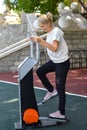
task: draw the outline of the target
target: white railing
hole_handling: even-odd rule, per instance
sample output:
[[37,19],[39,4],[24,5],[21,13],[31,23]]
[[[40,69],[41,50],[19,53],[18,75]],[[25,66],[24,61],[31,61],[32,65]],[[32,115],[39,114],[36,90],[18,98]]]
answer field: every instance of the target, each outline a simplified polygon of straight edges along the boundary
[[28,41],[28,38],[26,38],[22,40],[11,45],[10,45],[7,47],[1,50],[0,49],[0,54],[6,51],[18,46],[22,44],[23,44]]
[[[30,50],[31,51],[30,54],[32,58],[33,56],[35,59],[35,63],[36,65],[39,59],[40,54],[39,45],[40,44],[36,43],[36,57],[34,57],[34,53],[35,53],[34,50],[33,42],[28,40],[30,39],[28,38],[26,38],[16,43],[5,48],[1,50],[0,51],[0,59],[5,57],[20,50],[26,47],[30,46],[31,47]],[[45,38],[47,34],[42,35],[39,37],[44,38]]]
[[[39,60],[40,54],[39,45],[40,44],[36,43],[36,52],[34,52],[34,45],[32,41],[29,41],[29,37],[37,35],[37,34],[34,29],[33,24],[33,23],[37,18],[35,15],[31,14],[26,14],[27,21],[29,25],[29,30],[26,31],[30,34],[28,34],[28,38],[26,38],[14,44],[9,46],[4,49],[0,50],[0,59],[5,57],[11,54],[24,48],[28,46],[30,46],[30,56],[34,58],[35,60],[35,64],[37,64]],[[45,38],[47,34],[42,35],[39,37],[44,38]]]
[[3,58],[15,52],[17,52],[17,51],[22,49],[30,45],[29,44],[30,40],[29,42],[27,37],[26,39],[24,39],[16,43],[14,43],[14,44],[7,47],[1,50],[0,51],[0,58]]

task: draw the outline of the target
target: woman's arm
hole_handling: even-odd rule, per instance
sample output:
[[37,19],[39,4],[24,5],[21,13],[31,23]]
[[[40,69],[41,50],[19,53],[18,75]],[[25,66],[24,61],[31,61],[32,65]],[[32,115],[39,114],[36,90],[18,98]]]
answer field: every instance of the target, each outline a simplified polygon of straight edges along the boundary
[[33,36],[35,37],[31,37],[31,40],[35,41],[33,42],[38,42],[41,46],[45,47],[54,52],[56,52],[58,49],[59,42],[55,40],[54,40],[52,44],[51,44],[47,42],[41,38],[37,36]]

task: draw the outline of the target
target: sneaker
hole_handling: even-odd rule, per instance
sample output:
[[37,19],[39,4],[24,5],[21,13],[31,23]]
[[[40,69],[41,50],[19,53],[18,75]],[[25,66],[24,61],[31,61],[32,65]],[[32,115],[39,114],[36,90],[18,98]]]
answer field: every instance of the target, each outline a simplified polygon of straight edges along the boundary
[[59,112],[61,111],[56,111],[56,112],[49,114],[49,117],[59,119],[65,119],[65,115],[63,115]]
[[37,104],[38,106],[43,104],[47,101],[53,97],[57,95],[57,92],[55,88],[52,93],[51,91],[50,93],[48,90],[45,96],[45,97],[41,100],[42,101]]
[[48,90],[44,98],[42,99],[45,101],[46,101],[57,95],[57,92],[55,88],[52,93],[51,91],[50,93]]

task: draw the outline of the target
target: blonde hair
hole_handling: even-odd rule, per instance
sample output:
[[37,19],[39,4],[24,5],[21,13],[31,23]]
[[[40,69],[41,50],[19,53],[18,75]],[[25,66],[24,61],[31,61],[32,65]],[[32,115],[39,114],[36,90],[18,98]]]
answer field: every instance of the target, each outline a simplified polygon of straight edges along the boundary
[[46,24],[50,22],[52,25],[53,19],[53,15],[49,12],[46,14],[41,15],[38,19],[38,23],[39,25],[44,24]]

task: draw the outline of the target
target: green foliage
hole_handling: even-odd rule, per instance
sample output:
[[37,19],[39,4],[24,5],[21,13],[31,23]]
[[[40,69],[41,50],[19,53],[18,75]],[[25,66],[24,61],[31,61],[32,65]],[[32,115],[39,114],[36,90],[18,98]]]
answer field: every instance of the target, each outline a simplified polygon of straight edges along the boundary
[[28,13],[33,12],[34,12],[39,10],[41,13],[45,13],[49,11],[54,14],[57,14],[57,10],[58,0],[18,0],[18,9],[20,10],[24,10],[26,12],[30,12]]
[[4,2],[9,9],[11,9],[11,7],[10,0],[4,0]]
[[58,13],[57,8],[58,4],[58,0],[43,0],[40,4],[40,9],[41,13],[51,12],[53,14],[57,14]]
[[39,4],[41,0],[18,0],[18,4],[17,7],[18,5],[18,10],[24,10],[26,12],[30,13],[35,11],[38,10],[39,6]]
[[12,2],[9,0],[4,0],[4,2],[7,6],[10,10],[11,9],[19,11],[23,10],[24,11],[28,13],[37,12],[35,11],[40,11],[42,14],[47,12],[51,12],[53,15],[58,14],[57,7],[58,7],[58,3],[63,2],[67,5],[71,4],[70,3],[70,0],[15,0]]
[[64,0],[64,4],[68,6],[69,5],[71,4],[71,1],[69,0]]
[[7,7],[10,11],[11,9],[15,10],[17,6],[17,0],[14,0],[12,3],[11,0],[4,0],[4,5],[5,3]]

